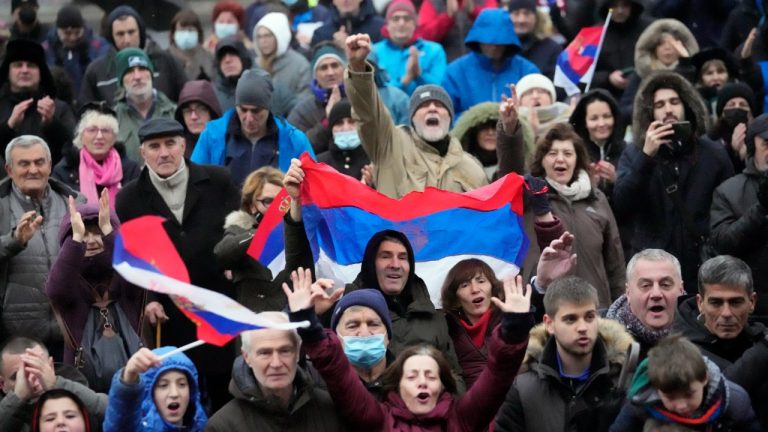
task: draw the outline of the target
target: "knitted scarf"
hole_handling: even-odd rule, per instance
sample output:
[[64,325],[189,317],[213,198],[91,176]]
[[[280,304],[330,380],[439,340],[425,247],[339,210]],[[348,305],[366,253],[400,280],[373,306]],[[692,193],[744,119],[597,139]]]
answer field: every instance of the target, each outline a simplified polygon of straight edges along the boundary
[[671,326],[665,329],[655,330],[651,329],[646,326],[631,312],[626,295],[622,295],[610,306],[606,314],[606,318],[614,319],[620,323],[640,342],[650,345],[654,345],[659,340],[670,333]]
[[110,207],[114,209],[115,197],[120,187],[123,177],[122,164],[120,156],[115,148],[111,148],[107,154],[106,158],[101,162],[96,161],[84,147],[80,152],[79,174],[80,190],[87,199],[87,203],[98,203],[99,197],[97,186],[107,188],[110,200]]
[[557,191],[559,195],[571,202],[581,200],[587,198],[591,192],[591,181],[587,172],[583,169],[578,172],[576,180],[569,185],[564,185],[547,177],[546,179],[548,184]]
[[492,313],[492,308],[489,308],[480,318],[476,323],[472,324],[460,318],[459,322],[467,332],[473,344],[477,348],[482,348],[485,343],[485,337]]

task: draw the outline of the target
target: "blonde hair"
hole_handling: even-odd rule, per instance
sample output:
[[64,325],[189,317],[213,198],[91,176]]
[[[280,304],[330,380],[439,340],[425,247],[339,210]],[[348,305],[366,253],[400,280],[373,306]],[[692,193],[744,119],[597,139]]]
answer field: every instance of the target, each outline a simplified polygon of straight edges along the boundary
[[115,138],[115,141],[119,131],[119,127],[117,119],[114,116],[94,110],[89,110],[82,115],[75,129],[75,135],[72,141],[74,146],[79,149],[83,148],[81,137],[84,129],[95,124],[104,125],[112,130]]
[[265,166],[254,171],[249,174],[244,181],[241,192],[241,201],[240,210],[251,213],[251,208],[256,199],[262,192],[267,183],[282,187],[283,173],[279,170],[270,166]]

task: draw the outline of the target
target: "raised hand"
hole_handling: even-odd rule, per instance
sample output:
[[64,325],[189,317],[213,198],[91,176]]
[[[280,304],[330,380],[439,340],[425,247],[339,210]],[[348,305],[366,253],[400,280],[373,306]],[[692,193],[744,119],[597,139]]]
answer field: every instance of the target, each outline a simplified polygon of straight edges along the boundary
[[739,155],[742,160],[746,158],[746,137],[747,125],[744,123],[739,123],[734,129],[732,135],[731,146],[734,151]]
[[76,242],[80,243],[83,241],[85,234],[85,227],[82,218],[81,214],[77,211],[75,201],[73,197],[69,195],[68,200],[68,204],[70,219],[72,230],[72,239]]
[[[334,85],[327,100],[325,109],[326,117],[327,119],[330,115],[331,111],[337,102],[338,103],[341,99],[341,93],[338,85]],[[329,125],[330,128],[333,125]]]
[[459,0],[447,0],[446,3],[446,13],[448,17],[453,18],[457,12],[459,8]]
[[41,123],[46,126],[50,124],[54,118],[55,112],[55,103],[53,99],[48,96],[46,96],[39,100],[37,104],[37,111],[41,117]]
[[670,138],[673,136],[674,132],[672,124],[664,124],[659,121],[652,121],[650,124],[646,132],[645,139],[643,146],[643,152],[650,157],[654,157],[657,153],[660,146],[669,142],[670,140],[665,138]]
[[516,277],[508,276],[503,279],[504,297],[504,301],[492,296],[491,300],[498,309],[506,313],[525,313],[530,311],[532,287],[529,284],[525,290],[521,275],[514,276]]
[[365,71],[365,61],[371,50],[371,40],[369,34],[355,34],[346,38],[345,51],[350,69],[357,72],[361,72]]
[[108,188],[104,188],[101,193],[99,200],[99,205],[98,224],[103,236],[109,235],[113,230],[110,218],[110,208],[109,193],[107,189]]
[[312,290],[312,279],[311,270],[300,267],[296,270],[292,271],[291,278],[293,290],[289,287],[287,283],[283,283],[282,288],[288,300],[289,308],[291,312],[296,312],[307,309],[315,305],[315,300],[321,296],[317,290]]
[[742,59],[746,59],[752,57],[752,51],[753,45],[758,33],[758,30],[755,26],[750,32],[742,47],[740,55]]
[[162,360],[154,353],[146,348],[141,348],[129,359],[123,371],[121,378],[123,382],[130,384],[134,384],[138,383],[140,374],[144,373],[151,368],[161,366]]
[[367,185],[372,188],[375,188],[375,183],[373,178],[374,164],[370,162],[361,168],[361,182]]
[[559,238],[552,241],[549,246],[544,249],[541,254],[538,262],[536,275],[538,285],[545,288],[553,281],[569,274],[575,268],[577,261],[577,255],[572,253],[572,248],[574,239],[573,235],[566,231]]
[[690,54],[688,50],[683,43],[683,42],[678,39],[674,38],[672,38],[671,43],[680,56],[681,57],[685,58],[690,57]]
[[518,97],[515,84],[509,84],[511,96],[508,97],[502,93],[502,100],[499,107],[499,120],[505,133],[508,135],[512,135],[517,127],[518,119]]
[[323,279],[319,279],[312,285],[311,290],[314,297],[314,307],[316,315],[321,315],[330,310],[341,297],[345,291],[345,287],[338,288],[329,295],[328,293],[333,287],[333,280],[329,279]]
[[283,185],[285,188],[287,193],[291,198],[290,216],[292,220],[298,222],[302,220],[300,197],[300,190],[301,184],[304,180],[305,174],[301,167],[301,162],[299,159],[293,158],[290,166],[283,179]]
[[37,352],[31,349],[26,349],[26,352],[21,357],[24,366],[25,372],[31,375],[31,381],[37,383],[41,388],[43,392],[51,389],[54,387],[56,380],[56,375],[52,365],[52,361],[49,356]]
[[616,88],[620,90],[625,90],[629,82],[621,70],[614,70],[609,76],[609,82]]
[[35,100],[33,98],[29,98],[29,99],[22,101],[15,105],[9,118],[7,122],[8,128],[14,129],[21,124],[24,119],[25,113]]
[[38,230],[43,222],[43,216],[37,216],[36,211],[30,211],[23,214],[18,221],[15,232],[15,237],[18,242],[25,246]]
[[333,40],[335,45],[340,49],[345,49],[345,42],[349,35],[346,30],[345,26],[342,25],[333,35]]

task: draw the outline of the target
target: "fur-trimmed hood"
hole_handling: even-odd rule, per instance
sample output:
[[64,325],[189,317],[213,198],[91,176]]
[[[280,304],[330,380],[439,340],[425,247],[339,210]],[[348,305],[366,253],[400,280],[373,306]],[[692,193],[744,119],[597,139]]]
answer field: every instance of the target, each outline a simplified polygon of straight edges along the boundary
[[679,74],[671,71],[657,71],[649,75],[640,85],[635,98],[634,105],[632,127],[634,144],[642,148],[644,143],[646,130],[653,119],[653,97],[656,91],[661,88],[667,88],[675,90],[680,97],[685,108],[685,120],[691,122],[694,137],[699,137],[705,134],[708,128],[707,122],[708,118],[707,109],[699,93],[692,84]]
[[499,102],[485,102],[473,106],[462,115],[456,123],[451,134],[461,141],[463,149],[467,151],[474,140],[473,136],[479,126],[491,121],[497,122],[499,118]]
[[[599,335],[603,340],[606,351],[606,358],[611,366],[617,365],[620,369],[625,362],[627,350],[634,341],[632,337],[621,324],[616,321],[609,319],[601,318],[599,324]],[[529,340],[523,364],[526,368],[531,364],[539,361],[542,355],[549,336],[543,323],[540,323],[530,330],[529,335]]]
[[235,226],[239,227],[245,230],[253,229],[256,222],[254,216],[242,210],[237,210],[228,214],[225,219],[224,225],[224,229]]
[[691,31],[680,21],[673,19],[658,19],[648,26],[639,37],[635,47],[635,69],[640,78],[646,78],[650,73],[663,67],[660,63],[656,61],[655,53],[655,49],[660,39],[661,33],[669,33],[673,35],[682,42],[692,56],[699,52],[699,45]]

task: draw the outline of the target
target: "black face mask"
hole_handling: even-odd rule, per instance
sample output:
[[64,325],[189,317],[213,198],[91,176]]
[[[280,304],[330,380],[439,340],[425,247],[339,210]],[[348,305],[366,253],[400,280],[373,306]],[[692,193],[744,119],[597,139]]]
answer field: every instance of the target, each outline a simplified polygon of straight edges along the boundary
[[723,110],[722,116],[722,120],[727,127],[731,130],[741,123],[748,123],[748,111],[740,108],[728,108]]
[[37,12],[35,7],[31,5],[27,4],[23,4],[19,10],[19,19],[23,24],[28,26],[33,24],[37,21],[36,12]]

